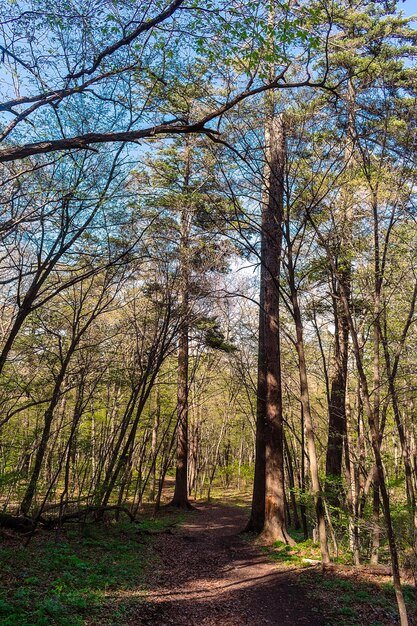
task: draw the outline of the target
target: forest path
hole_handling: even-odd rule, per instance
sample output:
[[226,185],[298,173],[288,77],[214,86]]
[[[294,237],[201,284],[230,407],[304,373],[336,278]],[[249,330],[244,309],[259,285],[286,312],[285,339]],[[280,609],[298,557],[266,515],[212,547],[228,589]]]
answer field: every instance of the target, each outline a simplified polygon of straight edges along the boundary
[[325,621],[296,581],[301,569],[281,569],[264,555],[261,550],[246,542],[238,534],[244,527],[247,520],[247,512],[241,508],[216,505],[199,505],[197,511],[190,514],[180,530],[172,534],[161,535],[153,546],[159,555],[160,565],[147,596],[147,603],[141,606],[140,613],[128,624],[155,625],[256,626],[265,624],[280,626],[323,626]]

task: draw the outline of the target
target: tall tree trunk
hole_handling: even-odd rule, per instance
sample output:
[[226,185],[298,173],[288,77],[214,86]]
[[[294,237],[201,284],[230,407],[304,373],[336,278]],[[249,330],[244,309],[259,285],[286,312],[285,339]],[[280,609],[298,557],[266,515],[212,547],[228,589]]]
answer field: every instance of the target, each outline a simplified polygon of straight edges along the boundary
[[[340,198],[341,208],[340,241],[337,255],[338,279],[332,278],[333,304],[335,331],[335,342],[333,358],[333,364],[330,387],[328,440],[326,455],[326,491],[329,502],[334,506],[339,507],[342,488],[343,445],[346,433],[346,395],[348,363],[349,326],[341,300],[341,282],[345,293],[350,298],[351,284],[351,265],[350,256],[352,225],[351,197],[349,191],[342,193]],[[346,105],[348,122],[346,136],[346,145],[344,155],[346,170],[350,171],[354,152],[356,136],[355,101],[355,92],[352,79],[349,77],[346,98]]]
[[[265,292],[263,286],[265,279],[265,268],[261,261],[260,276],[260,285],[259,322],[258,331],[259,335],[258,342],[257,385],[256,422],[255,447],[255,463],[252,501],[250,518],[247,525],[246,530],[261,533],[264,524],[265,516],[265,444],[266,384],[265,357],[264,342],[265,344],[265,312],[264,308]],[[265,243],[263,235],[261,235],[262,239],[261,244],[261,260],[264,256],[264,249]]]
[[[380,257],[379,226],[377,199],[375,192],[373,195],[373,207],[374,253],[374,276],[373,313],[374,317],[373,326],[373,409],[375,425],[378,432],[379,448],[381,440],[380,416],[381,378],[380,351],[381,339],[381,291],[383,278]],[[379,477],[377,476],[373,486],[373,524],[372,543],[371,564],[377,564],[379,557],[380,531],[379,525],[380,503],[380,494]]]
[[171,504],[180,508],[190,508],[191,506],[188,501],[188,363],[189,359],[188,350],[188,328],[185,322],[180,332],[178,354],[178,379],[177,402],[177,416],[178,420],[177,431],[176,460],[176,475],[174,495]]
[[[180,285],[181,313],[182,321],[179,335],[178,356],[177,401],[177,431],[176,454],[176,474],[174,494],[171,505],[184,509],[192,508],[188,498],[188,405],[189,383],[189,293],[189,255],[188,250],[191,221],[189,207],[184,206],[181,211],[179,260],[180,266]],[[188,141],[185,150],[184,193],[188,190],[189,186],[191,159],[191,150]]]
[[254,530],[260,531],[262,540],[269,543],[279,540],[289,544],[293,542],[286,529],[285,505],[283,428],[281,372],[279,305],[280,301],[279,290],[281,265],[283,205],[285,161],[285,142],[283,121],[281,116],[275,115],[274,97],[270,93],[267,97],[267,112],[265,129],[266,157],[265,177],[266,187],[262,209],[261,240],[260,324],[259,333],[258,395],[257,414],[257,437],[254,494],[250,524]]
[[[343,447],[346,429],[346,392],[348,357],[348,346],[349,334],[347,321],[340,303],[340,292],[337,286],[334,290],[333,302],[335,329],[335,343],[333,359],[333,365],[330,385],[329,416],[328,438],[326,456],[326,492],[330,503],[337,508],[340,504],[340,497],[342,478]],[[350,272],[344,271],[343,276],[346,290],[350,292]]]

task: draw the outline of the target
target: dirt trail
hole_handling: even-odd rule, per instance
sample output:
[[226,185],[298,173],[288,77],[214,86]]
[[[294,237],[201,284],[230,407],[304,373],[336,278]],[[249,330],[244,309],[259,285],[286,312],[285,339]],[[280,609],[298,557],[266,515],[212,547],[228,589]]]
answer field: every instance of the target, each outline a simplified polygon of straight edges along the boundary
[[244,526],[247,515],[242,509],[222,506],[199,506],[198,512],[191,513],[186,523],[172,535],[166,534],[158,538],[155,548],[159,554],[161,567],[155,576],[155,582],[140,613],[128,624],[153,625],[256,626],[265,624],[281,626],[323,626],[325,621],[319,610],[306,596],[303,588],[297,585],[298,569],[281,570],[256,548],[248,544],[237,534]]

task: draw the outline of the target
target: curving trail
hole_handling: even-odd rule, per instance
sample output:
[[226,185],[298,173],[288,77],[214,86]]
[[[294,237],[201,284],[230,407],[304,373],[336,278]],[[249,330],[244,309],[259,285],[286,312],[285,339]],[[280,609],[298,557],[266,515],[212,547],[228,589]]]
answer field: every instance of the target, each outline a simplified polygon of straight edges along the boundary
[[190,513],[189,518],[179,531],[171,535],[160,535],[153,547],[159,553],[160,565],[150,592],[146,593],[147,603],[140,608],[140,613],[125,624],[154,625],[199,626],[256,626],[265,624],[280,626],[324,626],[325,620],[319,609],[307,598],[303,589],[296,584],[300,569],[280,569],[263,555],[261,551],[245,542],[237,533],[244,527],[247,515],[242,509],[215,505],[200,505],[196,513]]

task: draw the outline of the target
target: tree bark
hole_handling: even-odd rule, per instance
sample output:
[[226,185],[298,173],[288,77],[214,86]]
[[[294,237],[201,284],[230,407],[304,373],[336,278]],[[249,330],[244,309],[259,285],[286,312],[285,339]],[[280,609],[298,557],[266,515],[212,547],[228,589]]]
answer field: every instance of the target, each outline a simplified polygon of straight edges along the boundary
[[[350,254],[352,230],[352,212],[350,206],[351,200],[350,193],[343,192],[340,199],[341,207],[340,241],[337,253],[338,278],[332,277],[333,297],[333,306],[335,329],[335,343],[333,359],[333,368],[330,387],[328,439],[326,457],[326,490],[329,503],[336,507],[340,506],[340,500],[342,485],[343,447],[347,429],[346,418],[346,393],[348,365],[349,324],[341,300],[341,287],[350,299],[351,283],[351,267]],[[346,100],[347,117],[348,119],[344,157],[347,171],[352,170],[351,166],[354,153],[356,139],[355,92],[351,76],[348,81]]]
[[[178,356],[177,401],[177,431],[176,454],[176,474],[174,494],[170,505],[183,509],[192,509],[188,499],[188,432],[189,428],[188,409],[189,381],[189,285],[190,278],[189,257],[188,249],[191,221],[189,207],[184,206],[181,211],[179,259],[181,310],[182,321],[179,335]],[[189,187],[191,160],[191,150],[188,141],[185,147],[184,193]]]
[[[280,301],[279,290],[281,266],[283,206],[285,161],[285,137],[282,117],[275,115],[273,97],[267,101],[267,117],[265,129],[266,151],[266,191],[262,208],[261,241],[261,264],[259,350],[257,424],[257,472],[255,476],[254,494],[251,521],[254,530],[261,530],[260,536],[263,541],[270,543],[279,540],[286,543],[293,543],[286,529],[285,504],[283,430],[279,309]],[[264,463],[264,481],[262,481],[262,467]],[[261,503],[264,491],[264,505]]]

